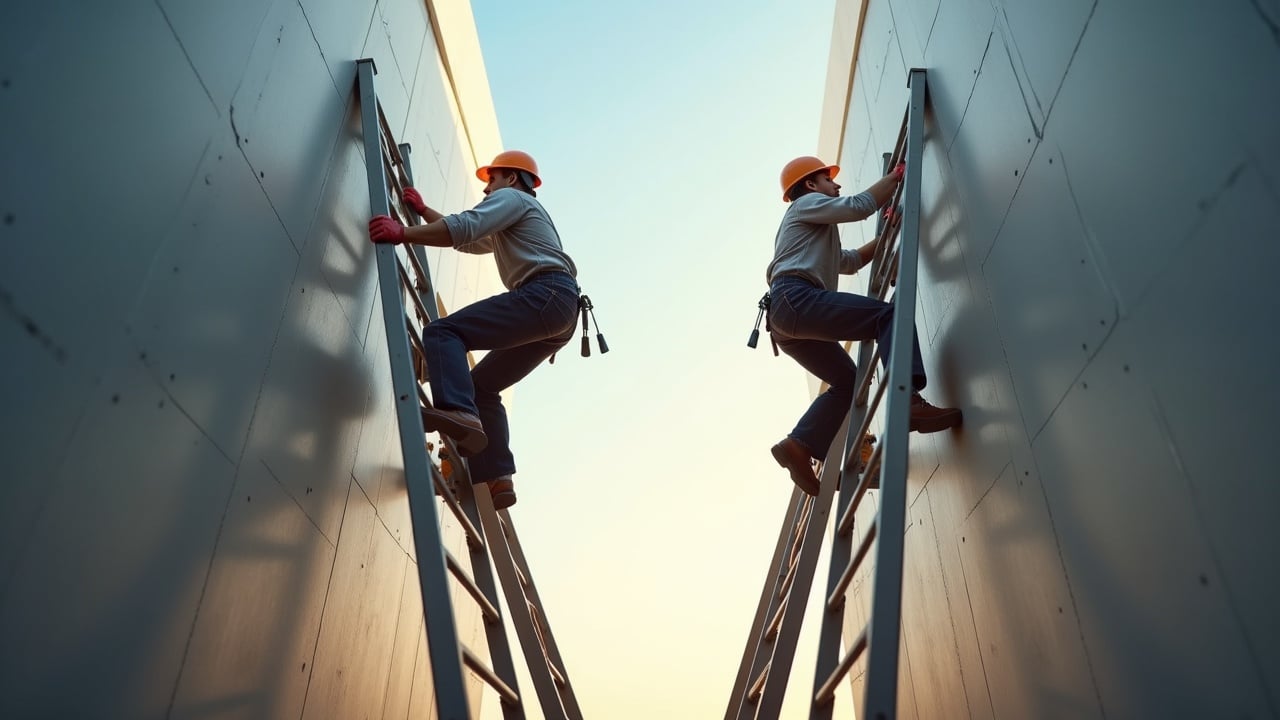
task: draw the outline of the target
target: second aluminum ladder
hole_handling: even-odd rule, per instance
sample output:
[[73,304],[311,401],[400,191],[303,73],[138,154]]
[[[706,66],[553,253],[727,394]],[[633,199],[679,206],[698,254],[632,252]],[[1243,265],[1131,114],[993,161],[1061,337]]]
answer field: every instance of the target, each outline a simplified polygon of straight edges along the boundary
[[[809,698],[810,720],[830,720],[836,690],[856,662],[866,653],[866,695],[857,717],[873,720],[892,720],[896,714],[904,543],[906,525],[911,369],[919,249],[920,171],[924,140],[924,113],[927,87],[925,70],[913,69],[909,74],[910,101],[893,152],[889,154],[885,171],[905,161],[906,177],[889,206],[894,210],[880,228],[867,294],[881,299],[896,282],[893,337],[886,377],[870,392],[877,352],[874,341],[860,343],[855,401],[821,468],[819,495],[810,498],[797,488],[792,495],[725,716],[726,720],[775,719],[779,716],[833,499],[836,517],[812,692]],[[874,586],[870,619],[840,656],[846,594],[852,579],[875,544]],[[868,489],[879,488],[878,510],[855,544],[854,517]],[[881,403],[885,408],[882,434],[873,447],[865,439]]]

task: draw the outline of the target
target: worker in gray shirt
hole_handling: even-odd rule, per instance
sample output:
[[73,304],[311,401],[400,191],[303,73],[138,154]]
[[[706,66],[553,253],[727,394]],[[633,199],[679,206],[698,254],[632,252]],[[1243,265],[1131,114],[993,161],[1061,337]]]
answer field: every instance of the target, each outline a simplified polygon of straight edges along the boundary
[[[474,209],[446,216],[426,206],[416,189],[406,188],[403,200],[427,222],[407,228],[388,215],[373,217],[368,226],[373,242],[408,243],[451,248],[468,253],[493,253],[506,292],[476,302],[425,326],[422,337],[434,406],[422,410],[424,428],[453,437],[463,455],[471,455],[469,466],[473,483],[487,483],[496,507],[502,509],[516,502],[511,476],[516,470],[509,444],[509,424],[499,393],[523,378],[572,338],[580,304],[575,265],[565,252],[551,218],[535,196],[541,181],[534,158],[520,150],[500,152],[491,164],[477,169],[477,177],[485,183],[485,197]],[[490,350],[473,369],[469,368],[467,351]]]
[[[877,339],[882,362],[887,364],[892,332],[893,305],[879,300],[836,290],[839,274],[852,274],[873,259],[875,241],[854,250],[842,249],[837,224],[865,219],[889,202],[903,175],[901,165],[862,193],[849,197],[839,196],[841,187],[834,179],[840,168],[807,155],[788,162],[781,174],[783,200],[790,203],[776,236],[774,257],[766,273],[770,287],[768,313],[770,333],[778,347],[830,387],[816,398],[788,436],[771,448],[773,456],[803,491],[816,496],[820,487],[811,460],[824,457],[853,401],[856,372],[855,363],[838,341]],[[910,430],[929,434],[960,425],[962,416],[959,409],[934,407],[919,395],[927,382],[918,342],[913,344]]]

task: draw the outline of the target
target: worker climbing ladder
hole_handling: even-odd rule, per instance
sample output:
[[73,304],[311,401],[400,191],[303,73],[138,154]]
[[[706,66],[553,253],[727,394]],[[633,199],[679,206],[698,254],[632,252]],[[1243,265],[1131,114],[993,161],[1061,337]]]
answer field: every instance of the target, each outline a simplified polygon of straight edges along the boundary
[[[470,669],[498,693],[505,720],[525,718],[525,697],[520,693],[494,576],[496,569],[544,718],[561,720],[582,720],[579,708],[508,511],[496,511],[488,492],[474,493],[466,463],[448,438],[444,438],[449,477],[430,460],[419,407],[431,402],[422,384],[426,381],[420,337],[421,326],[439,320],[439,310],[423,247],[379,244],[375,251],[412,524],[438,718],[445,720],[469,720],[476,716],[469,703],[463,667]],[[390,191],[398,198],[412,180],[408,145],[396,145],[374,89],[375,64],[371,58],[357,61],[357,78],[372,215],[393,214]],[[491,667],[459,641],[448,579],[451,574],[481,609]],[[435,497],[439,496],[464,530],[472,576],[442,542]],[[402,222],[412,224],[411,210],[399,209]],[[406,297],[413,311],[406,312]]]
[[[725,715],[726,720],[779,717],[822,541],[834,498],[836,511],[829,571],[823,606],[813,690],[809,700],[811,720],[830,720],[835,693],[854,665],[866,654],[866,695],[857,717],[875,720],[892,720],[896,715],[904,533],[906,528],[911,346],[913,342],[920,213],[920,165],[924,142],[925,70],[915,68],[909,72],[909,105],[885,171],[905,161],[906,173],[879,228],[867,295],[881,300],[895,284],[892,344],[886,375],[871,394],[877,351],[873,340],[859,344],[855,400],[821,467],[819,495],[812,497],[794,489]],[[870,620],[840,655],[846,593],[863,560],[875,544],[874,580]],[[878,508],[860,536],[854,533],[854,518],[869,489],[878,489]],[[883,403],[883,432],[874,446],[864,441]]]

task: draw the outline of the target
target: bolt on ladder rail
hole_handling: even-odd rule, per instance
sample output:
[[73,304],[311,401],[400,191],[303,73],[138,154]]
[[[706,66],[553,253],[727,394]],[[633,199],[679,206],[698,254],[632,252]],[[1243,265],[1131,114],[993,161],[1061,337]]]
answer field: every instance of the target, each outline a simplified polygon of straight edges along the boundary
[[[887,170],[905,161],[906,175],[888,207],[894,209],[878,226],[876,251],[870,269],[868,295],[880,299],[895,285],[893,330],[887,374],[871,394],[877,351],[874,340],[859,343],[855,400],[820,469],[820,493],[813,498],[794,489],[725,715],[725,720],[772,719],[779,717],[832,500],[836,499],[835,522],[826,593],[824,597],[813,688],[809,701],[811,720],[831,720],[836,689],[860,658],[866,654],[866,691],[859,718],[891,720],[896,714],[906,502],[912,351],[916,297],[920,207],[920,166],[924,142],[925,70],[913,68],[908,75],[909,101],[893,152],[885,155]],[[840,651],[846,594],[854,575],[875,544],[871,617],[841,658]],[[879,489],[878,509],[855,545],[854,517],[868,489]],[[872,451],[864,439],[883,403],[883,431]]]
[[[476,716],[470,707],[463,668],[467,667],[499,694],[504,720],[525,719],[525,699],[519,691],[512,654],[497,594],[496,570],[543,714],[549,720],[581,720],[582,716],[508,511],[495,509],[488,491],[473,492],[467,464],[449,438],[442,436],[452,472],[448,478],[430,459],[419,406],[431,402],[424,388],[426,375],[419,329],[440,317],[425,251],[421,246],[380,244],[374,248],[409,501],[438,717],[442,720],[468,720]],[[357,77],[370,203],[373,215],[398,213],[407,225],[417,221],[411,210],[392,206],[390,196],[399,197],[403,188],[413,183],[408,144],[397,145],[375,93],[373,59],[357,60]],[[475,652],[460,644],[447,576],[451,575],[481,609],[491,669]],[[456,519],[464,531],[472,576],[443,544],[435,496]]]

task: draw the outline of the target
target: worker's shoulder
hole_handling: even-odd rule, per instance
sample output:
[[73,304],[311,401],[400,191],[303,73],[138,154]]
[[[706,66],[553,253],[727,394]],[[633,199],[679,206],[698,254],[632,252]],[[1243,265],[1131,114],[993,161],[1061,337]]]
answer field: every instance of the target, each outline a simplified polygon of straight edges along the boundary
[[486,199],[492,202],[535,209],[545,212],[545,210],[536,198],[522,190],[512,187],[505,187],[493,191],[488,195]]

